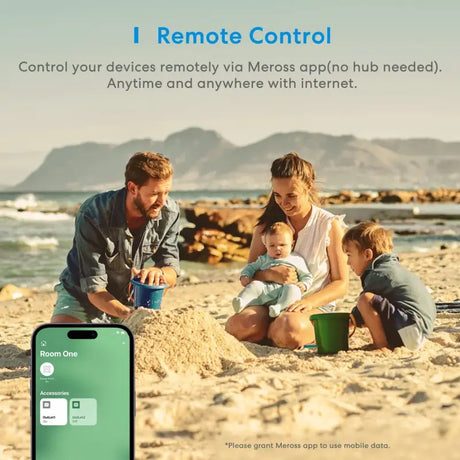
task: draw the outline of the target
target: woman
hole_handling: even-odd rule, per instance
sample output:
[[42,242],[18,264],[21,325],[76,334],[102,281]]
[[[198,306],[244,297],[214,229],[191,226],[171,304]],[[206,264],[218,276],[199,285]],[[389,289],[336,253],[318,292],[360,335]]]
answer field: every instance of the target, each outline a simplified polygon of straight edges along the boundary
[[[293,152],[274,161],[271,168],[272,180],[272,192],[268,203],[254,231],[249,256],[249,263],[267,251],[262,241],[262,233],[266,227],[277,221],[286,221],[294,231],[295,245],[294,250],[304,257],[314,278],[313,285],[308,294],[270,322],[268,308],[264,306],[256,306],[246,307],[242,312],[229,317],[225,330],[240,340],[259,342],[267,337],[278,347],[294,349],[315,341],[313,326],[309,319],[312,314],[331,311],[335,308],[333,301],[346,294],[348,287],[348,271],[341,243],[344,225],[342,216],[336,216],[318,207],[319,201],[317,190],[314,185],[315,173],[312,165]],[[298,282],[294,267],[278,266],[267,270],[257,272],[253,279],[283,284]]]

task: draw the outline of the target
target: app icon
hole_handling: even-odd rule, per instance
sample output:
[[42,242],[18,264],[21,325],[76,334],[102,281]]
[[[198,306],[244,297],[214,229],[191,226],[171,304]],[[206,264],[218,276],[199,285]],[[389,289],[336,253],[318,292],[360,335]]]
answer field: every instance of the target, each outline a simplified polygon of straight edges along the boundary
[[54,372],[54,367],[51,363],[47,362],[44,362],[40,367],[40,373],[44,376],[51,376]]

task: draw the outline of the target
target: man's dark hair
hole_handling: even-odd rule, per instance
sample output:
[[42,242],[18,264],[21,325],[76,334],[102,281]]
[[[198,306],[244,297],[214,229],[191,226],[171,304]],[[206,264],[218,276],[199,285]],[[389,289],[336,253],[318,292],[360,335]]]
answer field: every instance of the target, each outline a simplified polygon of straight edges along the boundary
[[125,186],[131,181],[138,186],[144,185],[150,178],[158,180],[165,180],[171,177],[173,173],[173,169],[169,159],[158,153],[150,152],[137,152],[131,157],[126,166],[125,175]]

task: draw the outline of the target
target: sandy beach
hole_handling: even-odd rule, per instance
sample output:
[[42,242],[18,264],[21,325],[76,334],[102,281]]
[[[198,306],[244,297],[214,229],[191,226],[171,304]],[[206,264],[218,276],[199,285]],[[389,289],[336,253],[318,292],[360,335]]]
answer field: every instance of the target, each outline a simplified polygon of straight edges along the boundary
[[[364,349],[369,340],[368,330],[359,329],[350,340],[350,351],[330,356],[319,356],[314,350],[292,351],[238,342],[222,330],[231,310],[231,298],[241,289],[236,279],[224,279],[216,282],[185,283],[167,293],[161,313],[146,314],[140,310],[130,321],[136,338],[136,380],[137,402],[136,433],[136,459],[235,459],[289,458],[392,459],[458,458],[458,441],[460,433],[460,314],[448,313],[438,314],[433,334],[421,351],[414,352],[401,348],[390,354],[377,354]],[[0,459],[30,459],[29,394],[29,358],[27,354],[33,329],[50,318],[55,297],[53,293],[42,293],[0,303]],[[400,254],[401,262],[420,277],[431,290],[436,301],[452,301],[460,298],[460,249],[450,249],[436,252]],[[349,294],[338,302],[338,311],[350,311],[360,290],[359,279],[351,273]]]

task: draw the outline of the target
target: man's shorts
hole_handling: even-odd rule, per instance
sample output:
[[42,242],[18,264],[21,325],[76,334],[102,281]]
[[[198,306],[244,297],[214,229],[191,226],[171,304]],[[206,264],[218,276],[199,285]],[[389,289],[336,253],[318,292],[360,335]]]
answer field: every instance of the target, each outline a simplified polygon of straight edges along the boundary
[[92,309],[86,308],[74,297],[65,289],[62,283],[59,283],[53,288],[57,294],[57,298],[53,313],[53,316],[61,314],[69,315],[85,323],[103,323],[120,322],[121,319],[112,317],[94,307]]
[[[376,310],[380,317],[387,339],[390,348],[393,349],[397,347],[405,346],[412,350],[416,350],[422,347],[425,341],[425,338],[413,318],[408,315],[403,311],[398,309],[385,298],[378,295],[374,295],[372,303],[372,307]],[[364,323],[362,316],[357,307],[353,307],[352,313],[356,321],[358,327],[362,327]]]

